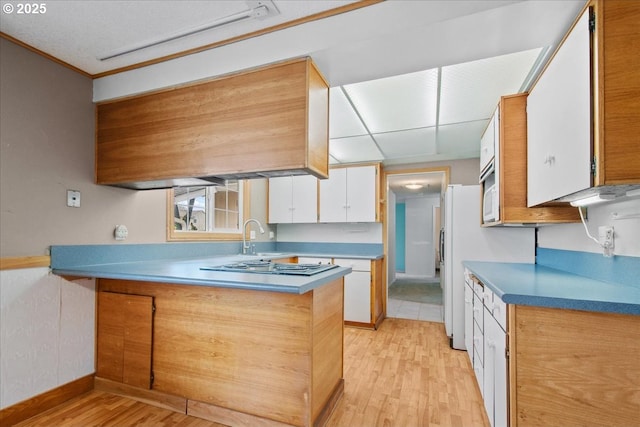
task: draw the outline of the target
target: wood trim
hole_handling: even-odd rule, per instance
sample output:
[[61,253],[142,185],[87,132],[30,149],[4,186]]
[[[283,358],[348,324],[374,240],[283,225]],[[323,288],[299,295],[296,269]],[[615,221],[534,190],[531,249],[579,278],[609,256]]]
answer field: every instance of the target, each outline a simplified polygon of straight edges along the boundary
[[0,270],[7,270],[22,269],[42,267],[49,267],[51,263],[51,256],[28,256],[26,257],[12,257],[0,258]]
[[306,17],[300,18],[270,27],[217,42],[173,54],[131,65],[100,73],[95,74],[91,76],[95,79],[160,63],[175,59],[209,50],[234,43],[246,40],[289,28],[338,15],[382,2],[383,0],[361,0],[354,3],[314,14]]
[[94,375],[91,374],[68,383],[8,407],[0,410],[0,426],[7,426],[13,425],[53,408],[67,401],[90,391],[94,388]]
[[102,391],[126,397],[154,406],[174,411],[183,414],[187,414],[187,400],[186,398],[152,390],[143,389],[125,384],[98,377],[95,377],[95,390]]
[[212,404],[191,400],[187,400],[187,415],[193,416],[226,425],[237,427],[292,427],[292,425],[249,414],[236,411]]
[[369,322],[370,323],[362,322],[358,322],[345,320],[344,323],[345,326],[353,327],[371,329],[375,329],[377,324],[373,323]]
[[51,55],[15,38],[5,33],[0,31],[0,38],[3,38],[28,50],[37,54],[60,65],[89,78],[94,78],[94,76],[89,73],[74,66]]
[[314,427],[325,426],[339,402],[344,393],[344,380],[342,377],[335,388],[326,404],[322,409],[314,422]]
[[[190,232],[186,234],[174,232],[173,227],[173,189],[166,190],[166,241],[242,241],[242,230],[237,233],[194,232]],[[251,187],[250,180],[243,180],[243,198],[242,202],[243,206],[243,222],[250,217]]]

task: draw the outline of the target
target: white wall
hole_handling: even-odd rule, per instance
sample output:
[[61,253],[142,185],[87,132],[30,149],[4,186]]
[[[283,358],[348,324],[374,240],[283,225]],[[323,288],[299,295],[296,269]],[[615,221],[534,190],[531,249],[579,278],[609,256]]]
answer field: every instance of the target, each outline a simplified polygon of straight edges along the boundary
[[0,332],[0,409],[4,408],[94,372],[94,356],[95,304],[94,281],[89,279],[70,282],[49,273],[48,267],[0,271],[0,322],[2,326]]
[[[619,202],[596,205],[588,208],[587,215],[587,226],[591,235],[598,238],[598,226],[614,226],[615,245],[614,254],[621,255],[640,257],[640,199],[637,198]],[[538,228],[538,246],[546,248],[601,253],[600,246],[587,237],[583,225],[580,223],[542,226]],[[627,216],[627,219],[614,219],[617,214],[622,217]]]
[[433,231],[433,206],[439,206],[439,196],[433,197],[410,198],[405,200],[406,211],[405,212],[406,221],[405,236],[405,273],[412,276],[431,277],[435,277],[435,243]]
[[396,263],[396,251],[392,248],[396,248],[396,194],[392,191],[387,191],[387,245],[388,249],[387,260],[387,284],[392,284],[396,278],[396,271],[395,267]]

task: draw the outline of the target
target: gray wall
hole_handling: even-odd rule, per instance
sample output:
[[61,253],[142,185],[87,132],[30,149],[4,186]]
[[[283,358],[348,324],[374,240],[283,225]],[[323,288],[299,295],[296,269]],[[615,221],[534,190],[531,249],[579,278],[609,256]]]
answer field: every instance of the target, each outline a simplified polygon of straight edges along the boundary
[[[166,190],[137,191],[94,185],[94,105],[92,101],[92,80],[4,39],[0,39],[0,89],[1,93],[0,116],[0,257],[44,255],[50,245],[78,244],[149,243],[161,243],[166,241]],[[257,181],[252,194],[252,204],[257,210],[251,215],[266,223],[266,183]],[[79,190],[81,194],[81,208],[66,207],[67,189]],[[117,223],[128,226],[129,238],[123,242],[114,241],[113,232]],[[258,240],[268,240],[268,234],[258,236]]]

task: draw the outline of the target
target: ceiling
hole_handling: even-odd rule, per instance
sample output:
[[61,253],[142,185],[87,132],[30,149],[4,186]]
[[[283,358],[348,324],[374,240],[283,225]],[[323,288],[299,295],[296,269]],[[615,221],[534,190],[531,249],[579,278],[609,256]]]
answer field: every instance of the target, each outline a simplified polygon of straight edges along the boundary
[[[156,1],[76,1],[48,0],[44,14],[17,14],[17,2],[1,0],[0,31],[94,77],[94,100],[100,100],[100,89],[106,85],[127,86],[121,82],[131,75],[143,82],[154,81],[157,87],[182,83],[168,79],[165,70],[172,66],[188,76],[186,82],[299,56],[310,55],[332,86],[330,100],[330,151],[332,164],[380,161],[386,166],[412,164],[479,157],[479,140],[500,96],[525,91],[584,5],[585,0],[390,0],[379,2],[278,0]],[[127,67],[202,47],[207,47],[191,55],[118,73]],[[205,30],[210,25],[241,16],[246,11],[260,16]],[[169,38],[174,40],[104,60],[99,59]],[[281,26],[258,36],[253,32]],[[185,37],[175,37],[186,32],[195,33]],[[7,4],[13,5],[12,13],[8,13]]]

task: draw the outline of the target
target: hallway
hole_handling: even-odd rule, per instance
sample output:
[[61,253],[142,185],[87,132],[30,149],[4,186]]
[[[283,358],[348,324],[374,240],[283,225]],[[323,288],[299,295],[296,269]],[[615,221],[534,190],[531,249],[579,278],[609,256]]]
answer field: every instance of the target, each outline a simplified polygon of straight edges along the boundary
[[436,322],[443,323],[442,292],[439,275],[434,278],[425,279],[408,276],[400,273],[396,275],[396,280],[389,286],[389,290],[387,306],[387,317],[405,319]]

